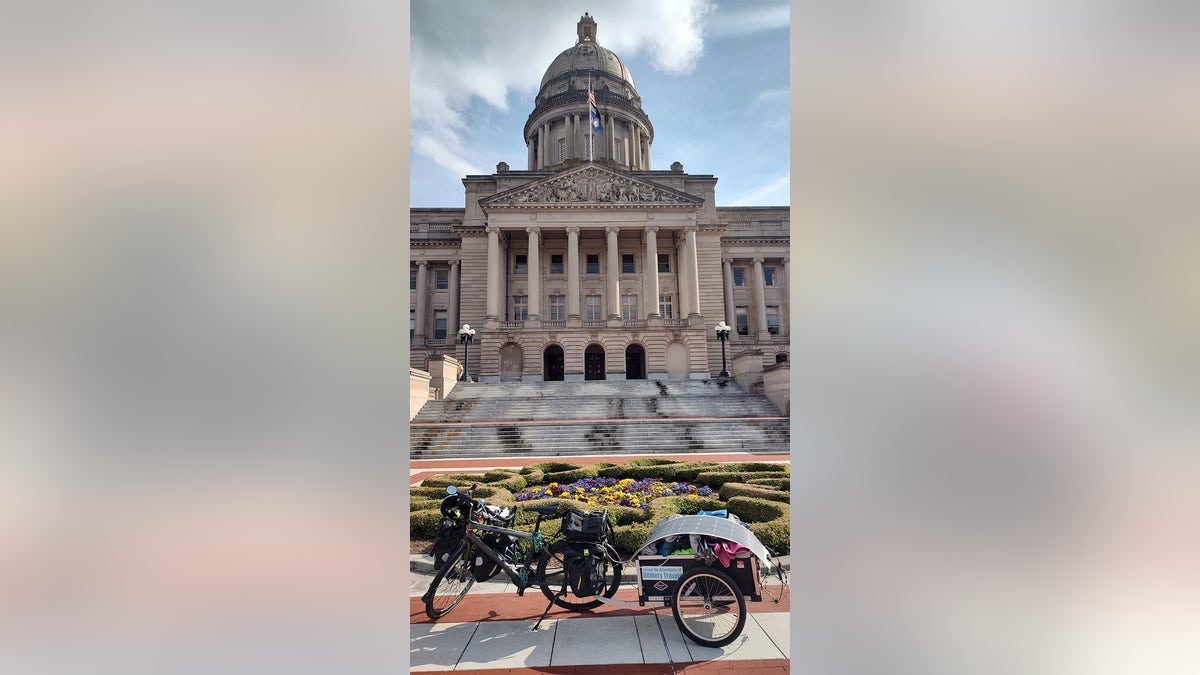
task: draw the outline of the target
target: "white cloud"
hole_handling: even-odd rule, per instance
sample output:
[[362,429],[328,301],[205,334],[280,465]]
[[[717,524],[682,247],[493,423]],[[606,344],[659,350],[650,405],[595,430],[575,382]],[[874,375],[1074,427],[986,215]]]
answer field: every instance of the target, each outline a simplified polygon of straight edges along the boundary
[[790,169],[770,183],[754,190],[746,194],[731,202],[730,206],[741,206],[760,205],[764,199],[780,191],[789,198],[784,200],[784,203],[790,203],[790,198],[789,190],[790,186]]
[[715,37],[729,37],[788,27],[790,23],[790,5],[786,2],[776,5],[746,9],[742,5],[731,4],[732,11],[721,11],[708,25],[711,34]]
[[781,88],[779,89],[765,90],[761,92],[756,99],[756,103],[760,105],[781,102],[788,102],[790,92],[790,88]]
[[[488,165],[482,158],[474,156],[466,117],[469,107],[480,102],[499,110],[507,110],[512,92],[522,96],[521,103],[532,108],[532,98],[548,65],[562,51],[574,45],[577,24],[584,10],[577,6],[527,2],[486,3],[439,0],[415,0],[411,7],[411,139],[414,150],[445,168]],[[597,42],[625,58],[646,53],[654,67],[665,72],[687,73],[696,65],[705,47],[701,20],[715,8],[709,0],[667,0],[647,4],[637,0],[615,0],[587,10],[597,21]],[[461,176],[457,168],[450,173]]]

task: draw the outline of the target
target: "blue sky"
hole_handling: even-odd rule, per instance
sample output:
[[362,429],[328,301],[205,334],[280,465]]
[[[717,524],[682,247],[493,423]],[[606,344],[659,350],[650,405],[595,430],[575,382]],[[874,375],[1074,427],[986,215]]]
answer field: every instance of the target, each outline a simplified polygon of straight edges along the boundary
[[411,201],[413,207],[463,207],[462,176],[471,173],[493,173],[498,162],[506,160],[514,171],[527,169],[526,148],[521,135],[543,73],[556,55],[575,44],[577,22],[586,10],[598,22],[597,42],[617,53],[632,73],[644,107],[655,128],[651,169],[664,170],[678,160],[688,172],[717,176],[717,205],[789,205],[789,9],[787,1],[666,0],[659,2],[611,0],[582,2],[414,0],[411,6]]

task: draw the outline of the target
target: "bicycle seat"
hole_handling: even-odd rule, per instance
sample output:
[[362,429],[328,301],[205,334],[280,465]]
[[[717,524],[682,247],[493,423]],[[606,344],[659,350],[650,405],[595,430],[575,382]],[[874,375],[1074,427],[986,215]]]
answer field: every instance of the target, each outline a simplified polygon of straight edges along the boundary
[[524,507],[525,510],[534,512],[544,516],[549,516],[557,514],[560,510],[560,506],[556,504],[551,505],[537,506],[530,506]]

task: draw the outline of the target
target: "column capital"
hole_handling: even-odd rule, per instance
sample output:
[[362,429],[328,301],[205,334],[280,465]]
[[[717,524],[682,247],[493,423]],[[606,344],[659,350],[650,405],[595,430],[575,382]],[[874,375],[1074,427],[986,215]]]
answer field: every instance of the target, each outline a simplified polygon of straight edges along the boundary
[[485,225],[485,231],[489,234],[496,233],[498,234],[501,230],[500,226],[494,225]]
[[790,260],[790,257],[783,257],[781,260],[784,265],[789,264]]
[[760,265],[766,260],[762,257],[756,257],[752,259],[753,262]]
[[429,262],[426,260],[419,260],[415,263],[420,267],[425,267],[429,265]]
[[579,235],[580,229],[578,226],[573,225],[565,228],[565,231],[569,234]]
[[620,231],[620,227],[611,225],[605,228],[606,234],[618,234]]
[[735,260],[734,258],[730,257],[723,257],[722,259],[722,263],[725,264],[732,265],[732,264]]
[[530,234],[536,234],[540,233],[540,226],[529,226],[525,228],[526,232]]
[[644,228],[644,233],[647,235],[653,235],[657,233],[660,229],[657,225],[652,225]]
[[688,224],[683,227],[683,231],[687,234],[695,234],[698,229],[698,225],[694,224]]
[[450,266],[454,267],[455,266],[460,266],[461,262],[461,260],[457,258],[453,258],[448,261],[450,265]]

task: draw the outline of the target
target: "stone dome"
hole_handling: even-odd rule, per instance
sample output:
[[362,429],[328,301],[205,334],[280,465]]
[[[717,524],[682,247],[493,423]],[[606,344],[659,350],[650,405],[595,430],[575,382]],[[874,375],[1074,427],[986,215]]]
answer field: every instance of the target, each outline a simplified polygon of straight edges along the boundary
[[537,101],[541,101],[570,90],[586,90],[589,75],[596,91],[606,90],[627,100],[640,102],[631,72],[615,53],[596,42],[596,21],[586,13],[577,25],[577,41],[574,46],[563,51],[555,58],[547,69],[541,81]]
[[[585,13],[577,25],[577,40],[574,46],[561,52],[546,70],[523,133],[528,152],[529,170],[564,170],[586,161],[605,162],[614,169],[643,170],[650,168],[650,147],[654,137],[653,127],[641,104],[631,73],[617,55],[596,42],[596,21]],[[587,92],[590,82],[595,94],[595,107],[589,105]]]

